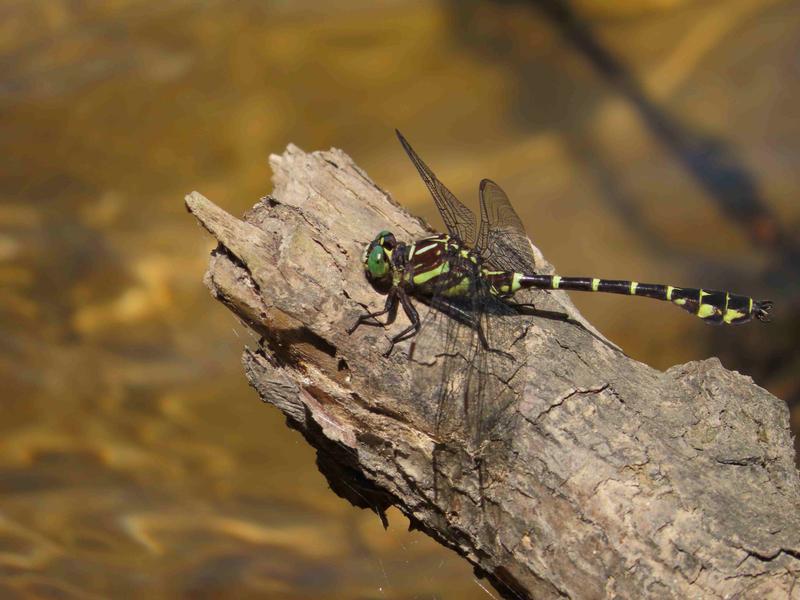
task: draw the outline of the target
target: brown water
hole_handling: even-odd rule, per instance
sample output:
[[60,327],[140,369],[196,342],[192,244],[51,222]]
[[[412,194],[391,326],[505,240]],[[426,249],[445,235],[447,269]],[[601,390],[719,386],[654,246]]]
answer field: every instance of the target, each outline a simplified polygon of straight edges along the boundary
[[338,145],[352,155],[378,183],[419,214],[433,219],[433,207],[391,133],[398,126],[456,193],[471,202],[480,177],[497,179],[516,203],[532,237],[562,273],[730,287],[779,301],[778,325],[715,330],[659,303],[574,295],[585,315],[631,355],[659,367],[716,354],[789,401],[800,399],[797,246],[800,128],[796,58],[800,49],[800,10],[792,1],[656,2],[585,1],[574,3],[575,15],[543,11],[523,3],[344,2],[332,10],[317,2],[119,1],[108,3],[8,1],[0,6],[0,370],[3,384],[0,447],[0,597],[66,597],[487,598],[464,561],[417,533],[406,533],[407,521],[395,510],[387,533],[373,514],[352,508],[329,491],[306,444],[243,381],[238,356],[251,339],[243,326],[209,297],[201,282],[211,242],[183,210],[182,195],[195,188],[236,214],[271,189],[266,157],[291,141],[308,150]]

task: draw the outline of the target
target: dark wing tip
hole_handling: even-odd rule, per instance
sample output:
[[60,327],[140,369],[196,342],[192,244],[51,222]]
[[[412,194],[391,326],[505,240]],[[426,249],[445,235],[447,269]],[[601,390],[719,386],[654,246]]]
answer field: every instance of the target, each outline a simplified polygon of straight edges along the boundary
[[416,155],[416,153],[413,149],[410,144],[407,140],[399,130],[400,129],[395,129],[396,136],[403,147],[407,154],[412,160],[415,164],[420,160]]
[[771,321],[769,313],[774,306],[772,301],[768,300],[755,302],[754,309],[755,315],[758,320],[763,322],[767,322]]
[[491,187],[498,191],[501,195],[506,196],[505,192],[503,190],[499,184],[495,181],[491,179],[487,178],[483,178],[480,183],[480,191],[483,192],[487,187]]

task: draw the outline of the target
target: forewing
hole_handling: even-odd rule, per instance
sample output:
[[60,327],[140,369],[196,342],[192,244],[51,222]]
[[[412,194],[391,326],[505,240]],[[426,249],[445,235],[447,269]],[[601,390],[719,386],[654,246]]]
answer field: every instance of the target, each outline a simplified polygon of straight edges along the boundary
[[477,247],[486,265],[494,269],[524,273],[536,273],[536,267],[532,247],[521,221],[504,191],[494,182],[488,179],[483,179],[480,184],[480,199],[481,221]]
[[416,153],[401,133],[396,129],[397,137],[411,160],[414,164],[432,196],[450,234],[470,247],[475,245],[476,221],[474,213],[460,202],[435,175]]

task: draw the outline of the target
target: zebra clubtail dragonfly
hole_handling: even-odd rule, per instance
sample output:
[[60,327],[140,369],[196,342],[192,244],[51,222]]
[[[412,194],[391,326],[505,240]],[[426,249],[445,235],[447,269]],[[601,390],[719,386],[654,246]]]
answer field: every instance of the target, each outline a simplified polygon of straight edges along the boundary
[[[352,333],[361,324],[385,326],[393,323],[399,302],[411,324],[392,337],[385,356],[389,355],[398,342],[414,337],[419,332],[422,322],[409,296],[417,297],[473,328],[484,350],[504,354],[503,350],[491,347],[485,331],[483,315],[487,312],[514,313],[520,305],[510,299],[516,291],[529,288],[613,293],[669,301],[709,323],[718,324],[741,324],[751,320],[768,321],[773,302],[722,291],[622,280],[537,274],[534,255],[520,219],[502,189],[488,178],[480,181],[480,206],[481,222],[478,228],[474,213],[459,201],[420,158],[400,132],[396,131],[398,138],[429,190],[449,232],[427,237],[410,244],[398,241],[392,233],[382,230],[365,249],[362,259],[367,278],[377,287],[388,291],[384,310],[361,315],[348,332]],[[376,318],[387,314],[387,323],[382,323]]]
[[[393,336],[384,356],[389,356],[397,343],[413,338],[409,360],[415,351],[429,354],[424,360],[414,359],[422,371],[433,365],[439,372],[417,375],[412,393],[421,400],[420,405],[435,410],[429,417],[438,443],[433,459],[434,481],[440,477],[439,454],[466,451],[475,464],[482,507],[487,470],[505,446],[494,433],[515,431],[516,373],[526,365],[527,357],[519,359],[492,344],[492,330],[506,329],[506,335],[513,338],[504,317],[528,313],[532,305],[519,303],[512,298],[515,293],[529,288],[605,292],[667,300],[709,323],[738,324],[755,319],[766,322],[773,303],[723,291],[587,277],[566,277],[538,273],[533,250],[520,220],[503,190],[488,178],[480,182],[480,225],[474,214],[441,183],[398,131],[396,135],[431,193],[449,233],[426,237],[409,244],[397,240],[391,232],[381,231],[366,247],[361,258],[368,281],[387,295],[383,310],[362,314],[348,331],[351,335],[361,324],[388,327],[394,320],[401,305],[411,324]],[[411,297],[432,307],[423,324]],[[385,324],[377,318],[386,315]]]

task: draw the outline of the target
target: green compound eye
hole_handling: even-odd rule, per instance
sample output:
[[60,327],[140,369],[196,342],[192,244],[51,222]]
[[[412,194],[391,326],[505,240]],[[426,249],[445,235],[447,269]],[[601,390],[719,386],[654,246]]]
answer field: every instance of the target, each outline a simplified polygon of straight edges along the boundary
[[389,268],[385,251],[381,246],[375,246],[370,253],[367,262],[368,271],[373,278],[379,279],[384,277],[387,275]]

